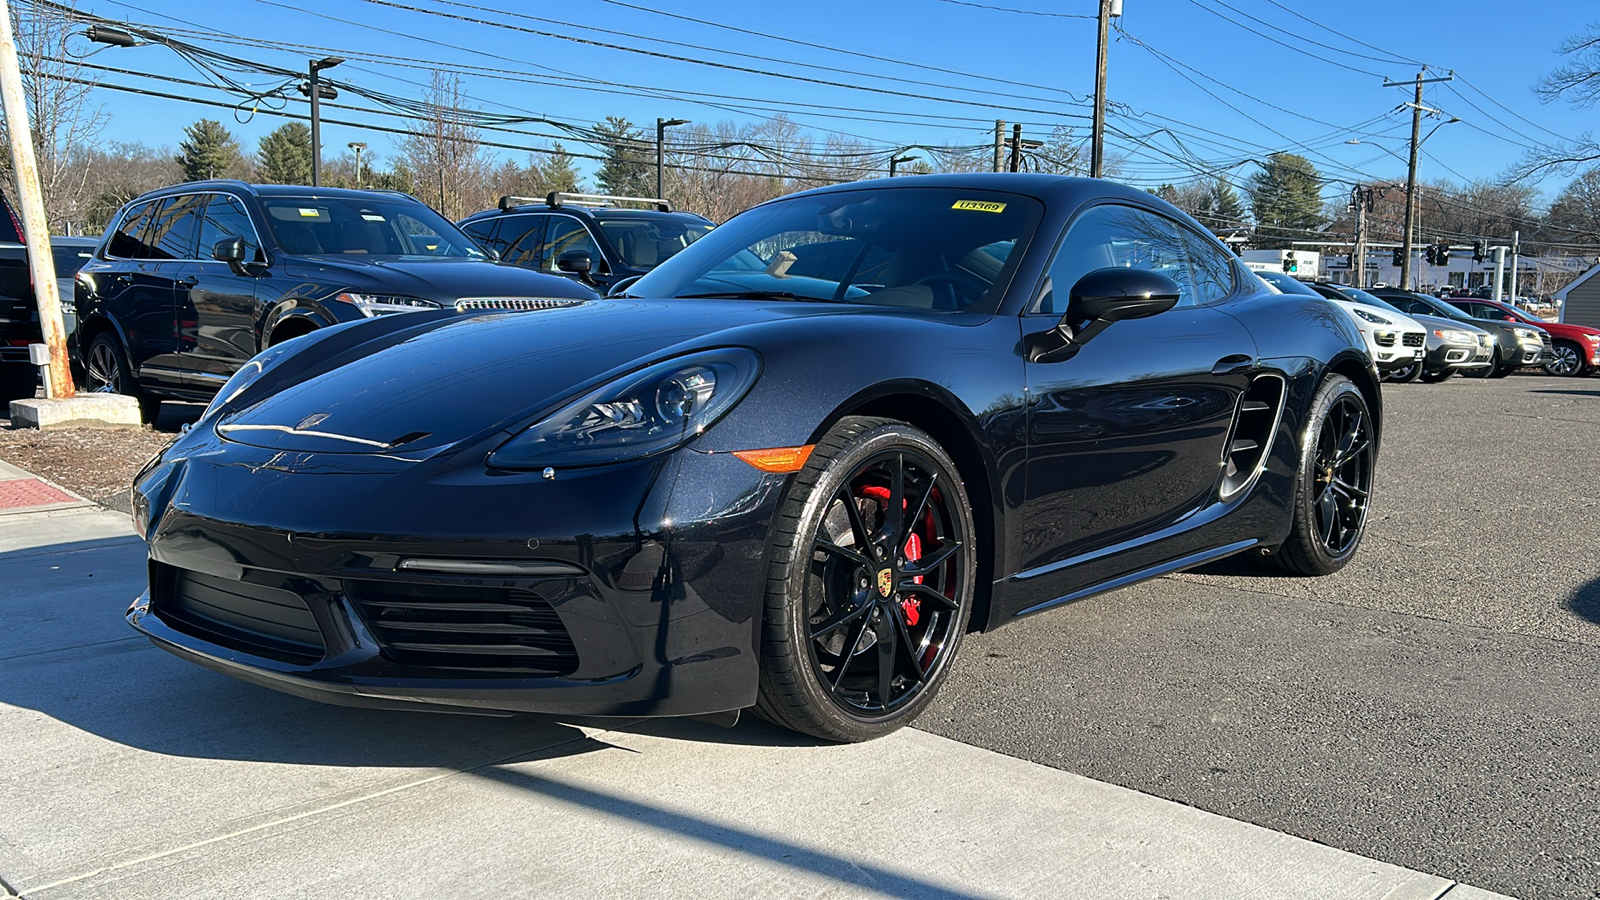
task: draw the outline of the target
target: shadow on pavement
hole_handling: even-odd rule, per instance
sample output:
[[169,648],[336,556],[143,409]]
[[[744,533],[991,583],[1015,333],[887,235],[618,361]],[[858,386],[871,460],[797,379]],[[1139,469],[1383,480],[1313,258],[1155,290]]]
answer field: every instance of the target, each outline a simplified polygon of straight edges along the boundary
[[1530,391],[1529,393],[1542,394],[1584,396],[1589,396],[1600,397],[1600,390],[1564,390],[1543,389]]
[[1567,608],[1580,617],[1592,623],[1600,624],[1600,579],[1595,579],[1583,585],[1577,589],[1565,604]]

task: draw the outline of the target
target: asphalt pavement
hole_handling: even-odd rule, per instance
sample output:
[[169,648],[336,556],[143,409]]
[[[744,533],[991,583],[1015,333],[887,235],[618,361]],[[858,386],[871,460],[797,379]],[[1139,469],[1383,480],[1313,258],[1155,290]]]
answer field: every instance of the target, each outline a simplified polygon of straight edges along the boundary
[[[1576,390],[1597,382],[1518,377],[1504,381],[1392,387],[1373,529],[1357,563],[1336,578],[1307,581],[1258,577],[1237,564],[1151,582],[1014,624],[966,643],[952,680],[918,729],[854,747],[817,744],[748,720],[732,730],[691,722],[561,722],[531,715],[497,719],[340,709],[262,690],[182,662],[133,635],[120,616],[143,582],[143,548],[121,515],[81,507],[0,513],[0,741],[8,759],[0,794],[0,892],[31,898],[513,896],[1326,897],[1475,900],[1491,890],[1527,897],[1592,897],[1598,884],[1594,674],[1600,657],[1591,542],[1575,527],[1550,528],[1549,514],[1588,508],[1595,457],[1587,439],[1600,409]],[[1493,473],[1510,471],[1512,488],[1539,491],[1485,517]]]

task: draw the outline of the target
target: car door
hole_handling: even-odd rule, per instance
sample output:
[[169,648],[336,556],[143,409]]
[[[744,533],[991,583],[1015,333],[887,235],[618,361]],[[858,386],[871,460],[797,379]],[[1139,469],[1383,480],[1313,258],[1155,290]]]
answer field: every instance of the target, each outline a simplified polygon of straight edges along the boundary
[[166,213],[174,198],[163,198],[129,209],[108,247],[108,266],[96,274],[96,289],[101,308],[119,324],[130,368],[141,386],[171,392],[183,390],[178,349],[178,334],[173,273],[157,243],[171,231]]
[[246,242],[246,260],[260,262],[260,240],[243,202],[228,193],[205,194],[205,203],[199,218],[198,259],[193,262],[179,288],[185,308],[194,311],[182,339],[185,367],[192,385],[198,390],[215,390],[258,350],[258,325],[261,314],[257,301],[258,277],[233,271],[229,264],[212,258],[212,249],[222,240],[238,236]]
[[196,327],[197,312],[188,295],[188,287],[195,281],[197,232],[205,195],[196,193],[176,195],[165,200],[152,219],[145,243],[150,262],[144,275],[152,295],[166,294],[172,313],[173,340],[171,353],[163,353],[147,362],[145,368],[150,376],[174,391],[188,393],[192,391],[193,381],[188,375],[187,364]]
[[[1080,561],[1113,559],[1112,569],[1131,570],[1160,560],[1146,560],[1136,551],[1141,537],[1176,524],[1216,498],[1229,431],[1239,399],[1257,363],[1255,341],[1241,322],[1209,305],[1235,290],[1231,265],[1211,259],[1196,267],[1191,247],[1200,241],[1175,221],[1141,208],[1106,203],[1079,214],[1058,249],[1036,303],[1023,318],[1024,338],[1053,329],[1066,310],[1072,286],[1086,273],[1106,267],[1146,268],[1168,275],[1180,286],[1180,301],[1174,308],[1147,318],[1116,322],[1088,340],[1069,359],[1025,363],[1028,398],[1028,459],[1018,578],[1038,578],[1036,593],[1047,598],[1068,594],[1086,576],[1067,571]],[[1093,582],[1117,574],[1103,566],[1096,567]]]

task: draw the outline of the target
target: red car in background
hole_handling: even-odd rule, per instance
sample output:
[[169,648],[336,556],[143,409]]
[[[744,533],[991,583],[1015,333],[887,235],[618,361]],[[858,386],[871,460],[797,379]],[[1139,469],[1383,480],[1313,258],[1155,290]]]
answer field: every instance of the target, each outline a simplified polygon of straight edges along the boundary
[[1462,297],[1448,297],[1444,300],[1474,317],[1515,322],[1541,328],[1550,333],[1553,343],[1551,360],[1545,364],[1545,370],[1554,375],[1586,375],[1600,367],[1600,329],[1549,321],[1533,316],[1519,308],[1503,302],[1485,299]]

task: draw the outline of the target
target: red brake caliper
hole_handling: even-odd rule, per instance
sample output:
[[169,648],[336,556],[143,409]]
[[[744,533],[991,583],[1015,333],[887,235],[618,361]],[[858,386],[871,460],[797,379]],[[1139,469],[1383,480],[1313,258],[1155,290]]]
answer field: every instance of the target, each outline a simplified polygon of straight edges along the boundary
[[[916,626],[920,619],[920,600],[914,597],[907,597],[900,601],[907,625]],[[868,485],[860,489],[862,495],[873,499],[886,508],[891,496],[890,490],[884,486]],[[904,546],[905,559],[910,562],[920,559],[922,547],[920,536],[913,530],[909,535]],[[921,584],[924,579],[920,576],[913,576],[914,583]],[[927,526],[931,528],[931,510],[926,516]],[[902,500],[902,513],[908,501]]]

